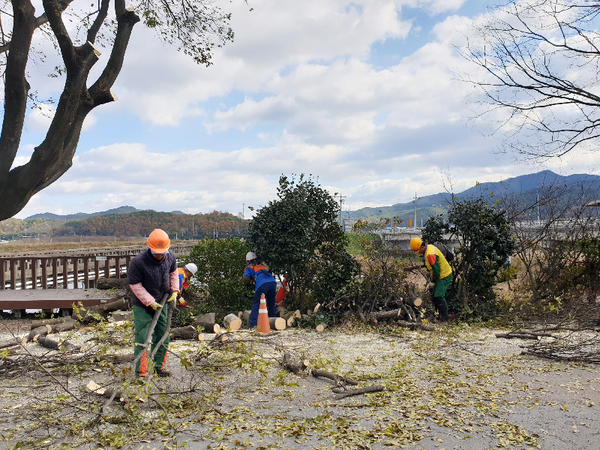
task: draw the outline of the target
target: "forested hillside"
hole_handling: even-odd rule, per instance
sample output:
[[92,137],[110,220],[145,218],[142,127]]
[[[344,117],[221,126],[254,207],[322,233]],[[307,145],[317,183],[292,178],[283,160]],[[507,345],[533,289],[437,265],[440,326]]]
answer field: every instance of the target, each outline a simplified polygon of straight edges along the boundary
[[114,214],[90,217],[84,220],[63,221],[55,219],[45,220],[40,218],[29,220],[10,219],[0,222],[0,232],[3,238],[16,239],[25,236],[107,236],[129,237],[146,236],[155,228],[163,228],[172,238],[185,239],[201,239],[205,237],[225,237],[235,235],[245,235],[249,222],[231,214],[215,211],[211,213],[190,215],[186,214],[158,212],[149,210],[125,214]]

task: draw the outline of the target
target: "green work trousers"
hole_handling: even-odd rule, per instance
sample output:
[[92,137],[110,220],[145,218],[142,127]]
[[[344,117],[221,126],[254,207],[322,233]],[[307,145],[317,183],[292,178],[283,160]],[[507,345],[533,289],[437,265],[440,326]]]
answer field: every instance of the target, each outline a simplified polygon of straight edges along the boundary
[[450,286],[453,278],[452,273],[446,277],[439,280],[436,284],[434,292],[432,301],[436,310],[437,310],[443,320],[447,320],[449,315],[448,314],[448,308],[447,303],[445,298],[446,292]]
[[[138,377],[148,376],[148,359],[153,350],[162,338],[167,328],[167,305],[162,309],[154,330],[150,344],[146,350],[136,344],[144,345],[155,311],[149,307],[142,307],[133,305],[133,318],[135,335],[134,342],[134,358],[138,356],[143,350],[144,352],[136,364],[135,371],[135,375]],[[168,336],[156,353],[153,361],[155,370],[165,368],[167,356],[167,350],[169,342]]]

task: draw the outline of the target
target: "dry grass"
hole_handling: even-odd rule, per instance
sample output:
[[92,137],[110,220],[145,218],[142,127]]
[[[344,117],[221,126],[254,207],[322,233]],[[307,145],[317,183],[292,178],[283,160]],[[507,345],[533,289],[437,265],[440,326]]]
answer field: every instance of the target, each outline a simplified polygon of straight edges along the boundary
[[143,237],[135,238],[125,238],[115,241],[113,237],[96,237],[97,240],[90,240],[89,237],[83,241],[78,237],[71,237],[69,238],[56,238],[38,241],[24,240],[15,241],[0,245],[0,255],[7,255],[17,253],[35,252],[40,251],[62,250],[85,249],[101,247],[119,247],[133,245],[139,245],[145,241]]

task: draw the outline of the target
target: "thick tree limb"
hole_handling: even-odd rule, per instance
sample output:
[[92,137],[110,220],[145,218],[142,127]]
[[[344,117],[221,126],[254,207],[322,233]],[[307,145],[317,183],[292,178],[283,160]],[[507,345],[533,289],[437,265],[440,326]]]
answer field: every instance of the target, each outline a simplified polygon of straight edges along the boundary
[[336,392],[338,400],[346,397],[360,395],[364,394],[369,393],[384,391],[386,387],[377,385],[378,386],[369,386],[348,390],[337,388],[332,389],[335,394]]

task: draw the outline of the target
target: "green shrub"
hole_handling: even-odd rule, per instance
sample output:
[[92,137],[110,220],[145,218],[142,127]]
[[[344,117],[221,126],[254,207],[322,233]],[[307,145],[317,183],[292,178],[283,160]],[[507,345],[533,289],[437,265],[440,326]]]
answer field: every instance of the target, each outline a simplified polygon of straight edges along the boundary
[[252,291],[242,284],[242,275],[246,266],[245,255],[250,250],[246,242],[238,238],[226,238],[222,239],[204,239],[194,246],[185,262],[192,262],[197,265],[198,270],[193,280],[195,287],[200,293],[204,300],[201,310],[216,311],[236,311],[249,309],[252,302]]

